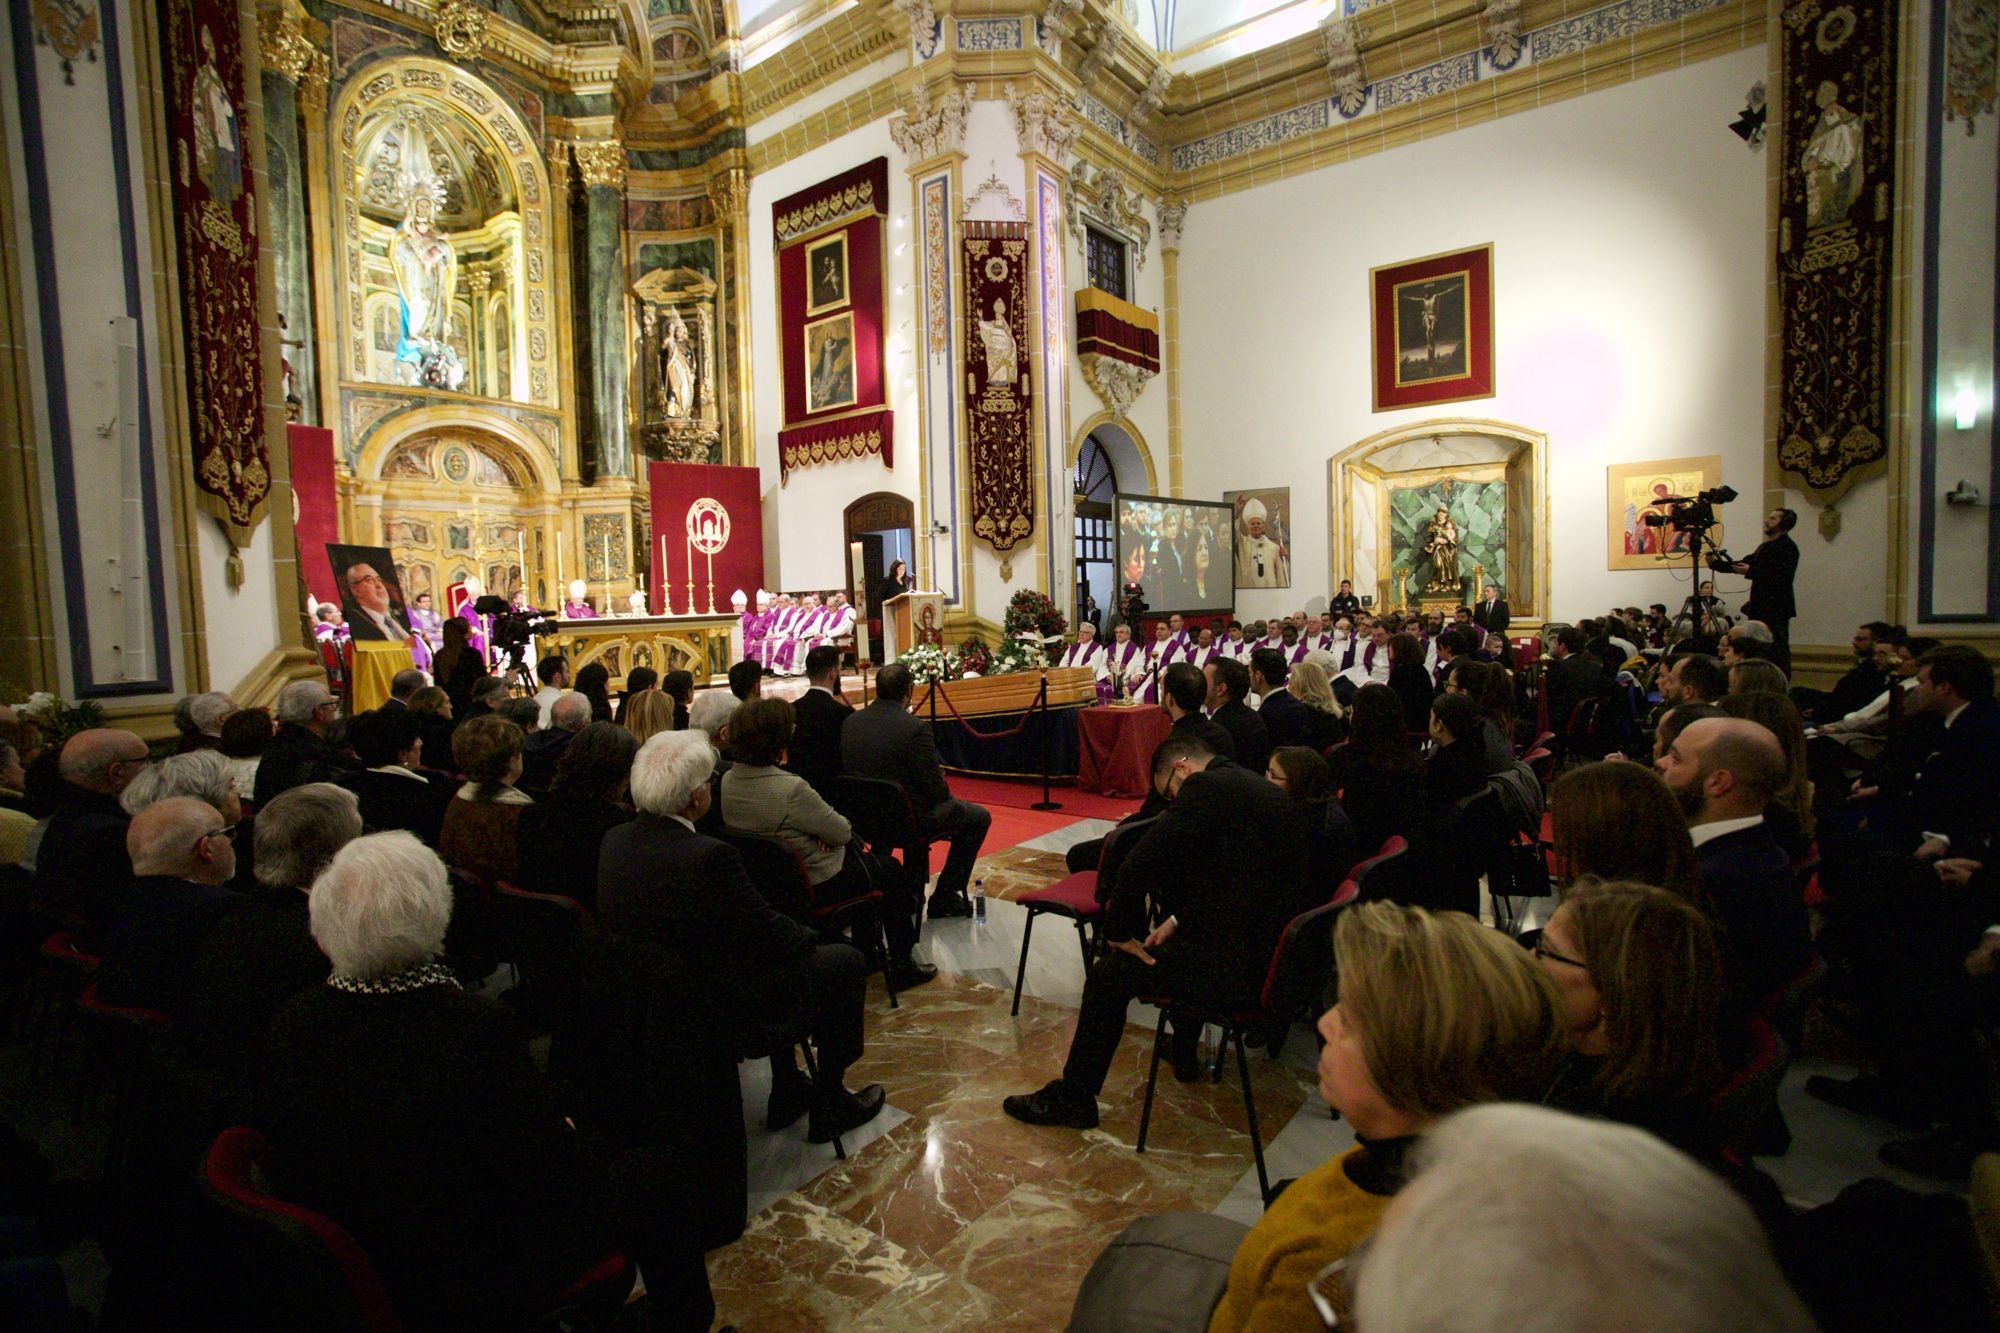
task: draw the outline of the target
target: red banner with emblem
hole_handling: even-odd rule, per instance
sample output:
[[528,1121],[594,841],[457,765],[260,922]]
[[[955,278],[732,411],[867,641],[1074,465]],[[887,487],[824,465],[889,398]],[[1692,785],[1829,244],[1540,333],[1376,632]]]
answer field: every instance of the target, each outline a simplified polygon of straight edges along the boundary
[[1028,232],[1026,223],[969,221],[964,224],[964,275],[967,306],[965,348],[970,507],[973,534],[1001,553],[1032,537],[1035,522],[1030,402],[1032,390],[1027,327],[1028,281]]
[[758,468],[651,461],[648,466],[653,546],[649,579],[649,610],[657,615],[728,613],[733,593],[741,590],[751,606],[764,578],[761,483]]

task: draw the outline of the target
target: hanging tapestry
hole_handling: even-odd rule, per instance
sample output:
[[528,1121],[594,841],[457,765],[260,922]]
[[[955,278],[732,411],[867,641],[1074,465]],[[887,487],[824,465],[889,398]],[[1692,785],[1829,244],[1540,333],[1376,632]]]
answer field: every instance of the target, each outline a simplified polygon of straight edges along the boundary
[[1894,133],[1896,117],[1896,29],[1900,5],[1824,5],[1817,0],[1792,0],[1782,11],[1783,88],[1777,276],[1781,325],[1779,402],[1775,433],[1778,465],[1827,505],[1886,459],[1887,376],[1892,248]]
[[271,483],[264,417],[256,208],[244,120],[244,65],[238,7],[234,0],[161,0],[172,188],[178,224],[178,257],[193,466],[199,507],[220,519],[235,546],[245,546],[263,514]]
[[877,455],[886,467],[893,466],[893,414],[886,406],[883,221],[888,205],[888,163],[885,156],[777,201],[773,210],[778,282],[784,421],[778,437],[782,485],[794,468]]
[[1029,363],[1021,352],[1028,344],[1028,231],[1025,222],[964,222],[964,285],[968,309],[965,349],[970,505],[973,535],[1004,553],[1034,532]]

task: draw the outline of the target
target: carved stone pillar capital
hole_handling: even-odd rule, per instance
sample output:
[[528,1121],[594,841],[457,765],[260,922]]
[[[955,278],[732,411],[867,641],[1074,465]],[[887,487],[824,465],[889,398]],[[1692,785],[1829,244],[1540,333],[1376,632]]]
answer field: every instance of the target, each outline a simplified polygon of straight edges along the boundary
[[1163,253],[1175,253],[1179,251],[1189,205],[1183,197],[1170,193],[1155,206],[1159,223],[1161,248]]
[[1038,153],[1059,164],[1065,162],[1080,129],[1064,103],[1039,86],[1031,88],[1024,96],[1011,81],[1002,88],[1014,123],[1020,148],[1023,153]]
[[626,154],[622,143],[616,139],[572,143],[571,151],[576,167],[586,187],[606,187],[622,191],[626,182]]
[[952,81],[945,93],[934,104],[927,84],[918,83],[912,93],[910,102],[889,124],[890,135],[900,150],[915,163],[958,150],[962,147],[971,98],[962,86]]
[[294,6],[280,4],[263,9],[259,15],[259,49],[263,68],[296,83],[301,96],[323,101],[329,80],[330,68],[328,56],[307,32],[308,16]]
[[749,192],[747,172],[740,168],[729,168],[717,174],[707,184],[707,195],[718,222],[727,225],[734,225],[747,208]]

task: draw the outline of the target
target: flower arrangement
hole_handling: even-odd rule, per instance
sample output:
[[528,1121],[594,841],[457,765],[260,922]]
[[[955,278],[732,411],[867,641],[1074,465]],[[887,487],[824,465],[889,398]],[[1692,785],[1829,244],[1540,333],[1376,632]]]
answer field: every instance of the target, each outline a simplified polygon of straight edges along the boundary
[[991,664],[987,674],[1002,674],[1045,669],[1050,663],[1042,642],[1031,634],[1006,637],[992,655]]
[[1010,641],[1020,634],[1032,633],[1044,639],[1059,638],[1067,631],[1066,616],[1051,598],[1034,589],[1020,589],[1010,599],[1003,623],[1006,639]]
[[925,643],[906,650],[898,655],[897,662],[908,667],[916,684],[922,686],[933,685],[942,680],[955,679],[962,675],[957,654],[935,644]]
[[983,641],[975,636],[962,641],[956,651],[959,677],[994,675],[997,669],[993,666],[993,656]]
[[92,701],[71,704],[48,692],[35,692],[23,703],[15,707],[16,714],[35,723],[50,744],[58,746],[76,733],[104,726],[104,716],[101,706]]

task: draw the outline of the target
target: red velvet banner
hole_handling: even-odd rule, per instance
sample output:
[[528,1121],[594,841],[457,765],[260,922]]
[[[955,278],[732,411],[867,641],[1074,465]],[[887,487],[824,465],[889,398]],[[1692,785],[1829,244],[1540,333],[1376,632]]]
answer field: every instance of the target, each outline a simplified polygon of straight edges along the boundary
[[973,534],[1002,553],[1032,536],[1034,528],[1030,399],[1032,370],[1022,351],[1029,345],[1026,326],[1028,234],[1025,222],[964,222],[964,275],[967,304],[965,339],[970,507]]
[[340,594],[326,555],[327,545],[339,542],[333,435],[329,429],[298,424],[287,424],[291,483],[294,500],[294,531],[298,544],[302,574],[308,591],[316,601],[339,604]]
[[171,181],[178,224],[178,255],[197,504],[220,519],[238,546],[246,545],[268,498],[270,482],[264,427],[257,264],[258,230],[246,130],[241,18],[236,0],[161,0]]
[[892,415],[886,408],[883,220],[888,204],[888,159],[879,158],[780,200],[774,206],[774,241],[777,251],[784,427],[779,434],[782,485],[792,468],[879,453],[887,466],[892,463]]
[[1159,338],[1156,331],[1137,327],[1104,310],[1078,310],[1077,315],[1077,347],[1079,354],[1097,354],[1133,364],[1155,373],[1160,369]]
[[732,593],[741,589],[752,607],[764,579],[760,473],[757,468],[652,461],[648,466],[653,546],[649,584],[649,608],[653,614],[680,615],[730,611]]

